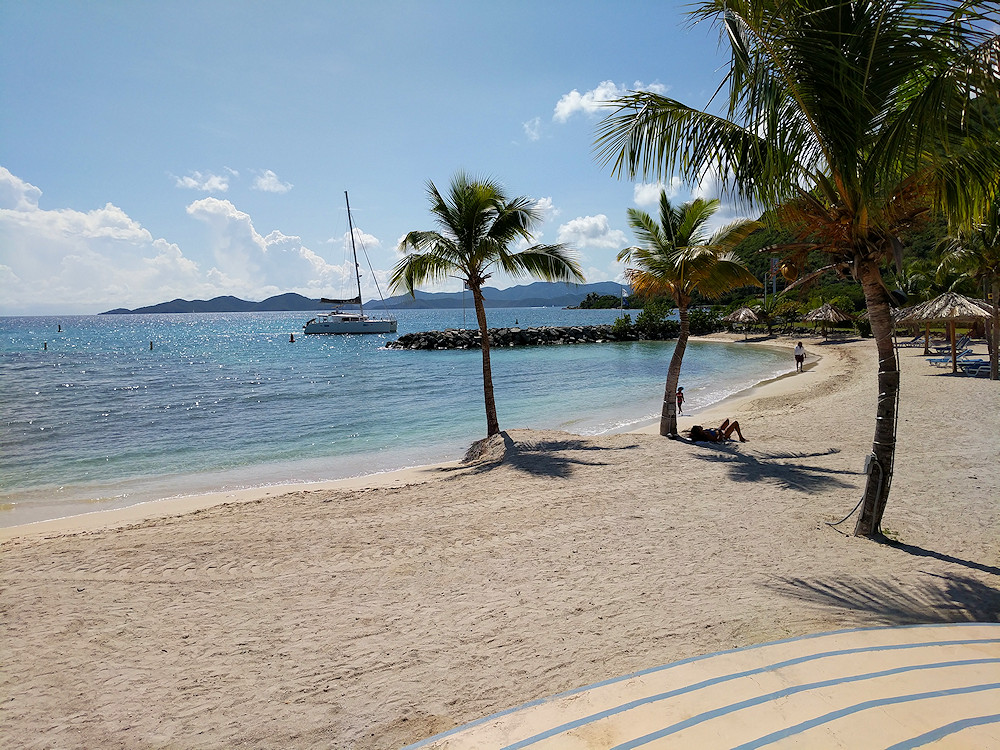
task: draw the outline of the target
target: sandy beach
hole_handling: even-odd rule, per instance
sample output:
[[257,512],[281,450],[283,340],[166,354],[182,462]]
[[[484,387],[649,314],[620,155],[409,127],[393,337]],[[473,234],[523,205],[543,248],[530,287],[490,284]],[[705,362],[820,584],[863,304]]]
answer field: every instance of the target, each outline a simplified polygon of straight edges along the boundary
[[0,549],[3,631],[0,718],[5,746],[28,748],[394,748],[537,698],[691,656],[811,633],[865,625],[1000,621],[1000,394],[994,381],[956,376],[927,365],[917,349],[900,351],[902,383],[895,476],[883,526],[893,545],[852,537],[853,519],[832,529],[859,501],[874,424],[876,354],[873,342],[805,340],[810,368],[754,389],[698,415],[680,417],[680,428],[737,418],[749,442],[699,446],[661,438],[651,430],[592,438],[512,429],[479,464],[454,463],[356,483],[197,500],[198,506],[166,506],[4,530]]

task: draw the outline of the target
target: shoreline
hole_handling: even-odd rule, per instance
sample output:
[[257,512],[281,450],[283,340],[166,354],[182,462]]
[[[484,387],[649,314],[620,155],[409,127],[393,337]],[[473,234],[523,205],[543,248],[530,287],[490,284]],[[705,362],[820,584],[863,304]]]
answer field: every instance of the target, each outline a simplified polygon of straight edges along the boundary
[[0,528],[0,542],[21,538],[84,533],[109,530],[160,519],[180,517],[219,506],[252,503],[297,492],[314,492],[338,490],[361,490],[397,487],[430,481],[436,472],[444,471],[459,465],[461,461],[455,460],[333,480],[288,483],[179,496],[146,501],[122,508],[94,511]]
[[900,352],[901,392],[894,477],[883,526],[890,542],[853,537],[849,526],[831,526],[857,503],[875,425],[877,353],[870,340],[821,345],[805,342],[824,357],[813,370],[762,387],[720,408],[740,421],[748,443],[694,444],[636,432],[585,437],[557,431],[514,430],[489,444],[480,462],[442,469],[431,481],[372,489],[300,490],[254,503],[228,504],[104,531],[12,539],[0,543],[6,658],[0,677],[6,735],[12,744],[84,747],[356,747],[391,750],[526,703],[696,656],[821,632],[930,623],[996,622],[1000,614],[1000,477],[994,469],[1000,440],[1000,411],[981,409],[982,440],[955,441],[968,422],[962,405],[995,403],[997,382],[950,375],[916,353]]
[[[276,483],[232,490],[219,490],[147,500],[126,507],[91,511],[7,526],[0,527],[0,541],[29,537],[83,533],[112,529],[158,519],[181,516],[222,505],[256,502],[297,492],[316,492],[330,490],[358,490],[384,488],[429,481],[444,471],[461,467],[461,458],[356,476],[329,480]],[[792,371],[759,382],[710,404],[679,416],[679,423],[696,415],[714,417],[729,406],[735,406],[756,396],[761,390],[797,374]],[[757,341],[746,341],[735,334],[720,333],[707,336],[691,337],[692,341],[729,344],[746,343],[751,346],[769,346],[773,348],[792,349],[778,337]],[[612,430],[600,435],[627,434],[632,433],[658,435],[659,417],[623,431]],[[822,358],[810,355],[805,364],[810,368],[815,367]]]
[[[794,370],[766,379],[708,405],[678,415],[678,430],[688,430],[695,422],[694,417],[718,419],[738,418],[739,407],[760,397],[789,393],[795,390],[788,381],[799,373]],[[788,349],[789,353],[800,338],[794,337],[783,339],[776,337],[764,340],[746,341],[736,338],[736,334],[715,334],[710,336],[692,337],[692,339],[701,342],[714,342],[731,344],[744,343],[750,346],[768,346],[774,348]],[[803,368],[803,373],[822,367],[823,357],[813,352],[808,352]],[[643,434],[659,435],[659,417],[645,425],[630,431]]]

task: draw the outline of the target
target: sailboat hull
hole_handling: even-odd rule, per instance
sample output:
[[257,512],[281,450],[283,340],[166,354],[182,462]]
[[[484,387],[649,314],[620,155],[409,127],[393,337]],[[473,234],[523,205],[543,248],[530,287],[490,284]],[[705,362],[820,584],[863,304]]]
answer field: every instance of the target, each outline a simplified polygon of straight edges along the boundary
[[333,314],[323,315],[309,321],[303,326],[305,334],[374,334],[395,333],[397,329],[397,320],[389,318],[380,319],[356,315]]

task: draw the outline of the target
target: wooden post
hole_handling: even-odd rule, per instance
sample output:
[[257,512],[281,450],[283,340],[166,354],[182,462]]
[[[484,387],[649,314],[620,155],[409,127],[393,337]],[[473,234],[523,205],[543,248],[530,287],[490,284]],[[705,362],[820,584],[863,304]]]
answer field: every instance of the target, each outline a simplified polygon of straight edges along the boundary
[[953,373],[957,373],[957,362],[956,339],[956,325],[955,321],[949,321],[949,326],[948,324],[951,344],[951,350],[953,369]]

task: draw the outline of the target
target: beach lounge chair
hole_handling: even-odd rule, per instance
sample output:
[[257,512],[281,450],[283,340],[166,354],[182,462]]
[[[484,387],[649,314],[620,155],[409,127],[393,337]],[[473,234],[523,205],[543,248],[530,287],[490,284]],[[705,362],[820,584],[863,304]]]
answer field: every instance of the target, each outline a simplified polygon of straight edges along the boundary
[[[948,344],[931,346],[930,349],[939,355],[950,354],[952,345]],[[960,351],[968,345],[971,339],[970,335],[964,335],[956,341],[955,347],[957,351]]]
[[924,334],[919,334],[911,340],[897,343],[897,346],[901,348],[922,347],[925,338]]
[[984,375],[988,377],[989,375],[990,364],[988,360],[978,359],[971,359],[959,361],[958,366],[964,374],[975,377],[979,377]]
[[[934,366],[946,366],[952,362],[952,356],[948,356],[928,358],[928,363]],[[968,358],[973,353],[973,349],[966,349],[956,354],[956,360],[960,362],[964,358]]]

